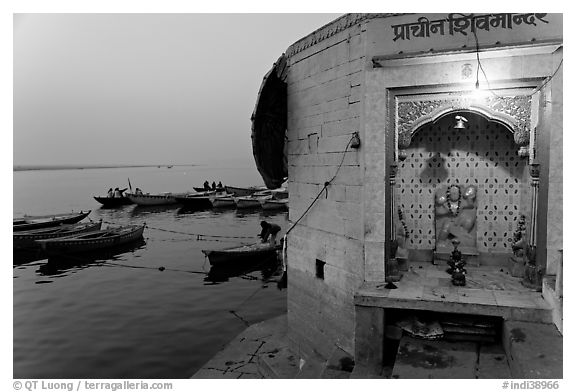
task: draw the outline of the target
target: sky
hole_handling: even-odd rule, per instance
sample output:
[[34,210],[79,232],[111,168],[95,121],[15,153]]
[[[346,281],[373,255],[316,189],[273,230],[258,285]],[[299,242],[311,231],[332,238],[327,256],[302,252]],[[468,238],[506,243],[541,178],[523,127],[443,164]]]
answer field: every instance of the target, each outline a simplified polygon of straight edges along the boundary
[[291,44],[342,14],[135,14],[41,14],[15,13],[13,21],[13,165],[94,165],[183,164],[252,161],[250,117],[254,108],[262,79],[278,58]]

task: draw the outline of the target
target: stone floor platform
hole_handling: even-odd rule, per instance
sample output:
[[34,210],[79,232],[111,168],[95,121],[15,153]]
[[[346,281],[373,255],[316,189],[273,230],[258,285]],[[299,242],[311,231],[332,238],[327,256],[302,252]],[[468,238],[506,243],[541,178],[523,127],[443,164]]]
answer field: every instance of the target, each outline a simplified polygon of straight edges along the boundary
[[496,344],[488,344],[473,342],[451,342],[442,340],[430,341],[405,336],[401,339],[391,378],[400,379],[507,379],[512,378],[506,355],[502,347]]
[[515,278],[499,267],[482,266],[474,267],[467,265],[466,286],[462,287],[452,286],[451,277],[446,271],[446,266],[427,263],[411,263],[408,271],[404,272],[401,280],[395,283],[397,289],[387,289],[385,282],[366,282],[355,294],[355,305],[371,307],[409,309],[451,313],[472,314],[501,317],[505,320],[512,320],[545,323],[552,323],[551,306],[544,300],[541,293],[524,287],[520,278]]
[[[269,378],[259,370],[260,358],[265,357],[272,360],[281,353],[286,353],[288,344],[286,336],[287,328],[286,314],[250,326],[229,343],[224,349],[219,352],[198,371],[191,378],[196,379],[256,379]],[[294,362],[283,363],[281,369],[287,378],[291,378],[298,370]]]

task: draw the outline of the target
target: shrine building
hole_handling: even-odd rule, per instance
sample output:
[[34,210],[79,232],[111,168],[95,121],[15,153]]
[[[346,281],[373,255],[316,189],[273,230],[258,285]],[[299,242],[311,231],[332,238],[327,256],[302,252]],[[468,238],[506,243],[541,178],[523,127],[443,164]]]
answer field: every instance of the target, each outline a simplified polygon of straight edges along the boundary
[[[349,354],[359,368],[376,369],[383,366],[390,347],[388,329],[408,310],[428,314],[497,318],[502,340],[506,338],[506,322],[548,324],[562,334],[563,67],[562,14],[508,14],[346,14],[291,45],[264,78],[253,116],[252,137],[256,164],[268,188],[277,188],[288,178],[290,224],[287,243],[289,349],[300,358],[329,358],[336,349]],[[465,261],[465,276],[446,271],[456,249]]]

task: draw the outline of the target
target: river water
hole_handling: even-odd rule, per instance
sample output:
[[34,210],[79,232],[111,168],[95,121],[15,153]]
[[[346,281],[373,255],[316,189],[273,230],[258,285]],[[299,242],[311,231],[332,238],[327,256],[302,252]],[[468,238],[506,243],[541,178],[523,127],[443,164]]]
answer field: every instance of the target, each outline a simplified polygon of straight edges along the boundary
[[[286,293],[267,277],[274,268],[268,267],[229,276],[213,276],[205,274],[211,269],[201,250],[229,247],[244,242],[256,242],[260,221],[264,219],[279,224],[284,232],[288,226],[287,213],[241,212],[234,210],[185,211],[178,207],[136,207],[132,205],[114,209],[103,209],[91,196],[105,193],[111,187],[128,187],[128,183],[150,193],[187,191],[207,180],[236,186],[261,185],[262,181],[253,167],[174,166],[173,167],[86,169],[23,171],[13,172],[14,216],[91,210],[90,219],[119,224],[147,223],[143,241],[115,251],[50,261],[28,256],[14,255],[13,284],[14,378],[188,378],[235,336],[251,324],[286,312]],[[221,241],[198,240],[197,233],[255,238]]]

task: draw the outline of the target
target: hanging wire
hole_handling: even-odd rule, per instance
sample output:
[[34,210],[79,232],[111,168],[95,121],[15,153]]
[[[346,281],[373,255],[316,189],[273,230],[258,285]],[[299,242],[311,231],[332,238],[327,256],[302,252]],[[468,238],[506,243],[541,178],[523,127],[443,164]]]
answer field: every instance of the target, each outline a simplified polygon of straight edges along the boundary
[[533,92],[530,94],[531,96],[537,93],[545,87],[556,75],[562,66],[563,64],[563,58],[562,58],[558,66],[552,75],[546,78],[544,82]]
[[312,202],[300,217],[287,231],[285,235],[286,236],[293,230],[313,206],[320,196],[327,188],[337,176],[339,171],[342,166],[347,152],[350,145],[353,140],[355,135],[353,134],[346,147],[342,155],[342,158],[333,177],[328,181],[325,182],[322,188],[318,194]]
[[[249,239],[253,240],[253,237],[241,236],[232,236],[218,235],[199,233],[186,232],[166,229],[158,227],[150,226],[146,223],[146,228],[159,231],[190,236],[195,237],[197,241],[228,241],[240,239]],[[114,225],[118,223],[106,221],[101,221],[104,223]]]
[[[488,90],[497,98],[504,98],[495,92],[491,86],[489,80],[485,71],[482,65],[479,54],[480,50],[478,37],[475,28],[472,31],[475,39],[476,49],[477,68],[476,77],[476,88],[479,88],[479,70],[481,70],[488,86]],[[563,64],[563,57],[558,66],[551,76],[547,77],[544,81],[535,91],[530,94],[530,97],[534,95],[544,88],[556,75]],[[458,15],[465,17],[468,17],[469,15],[459,13]]]

